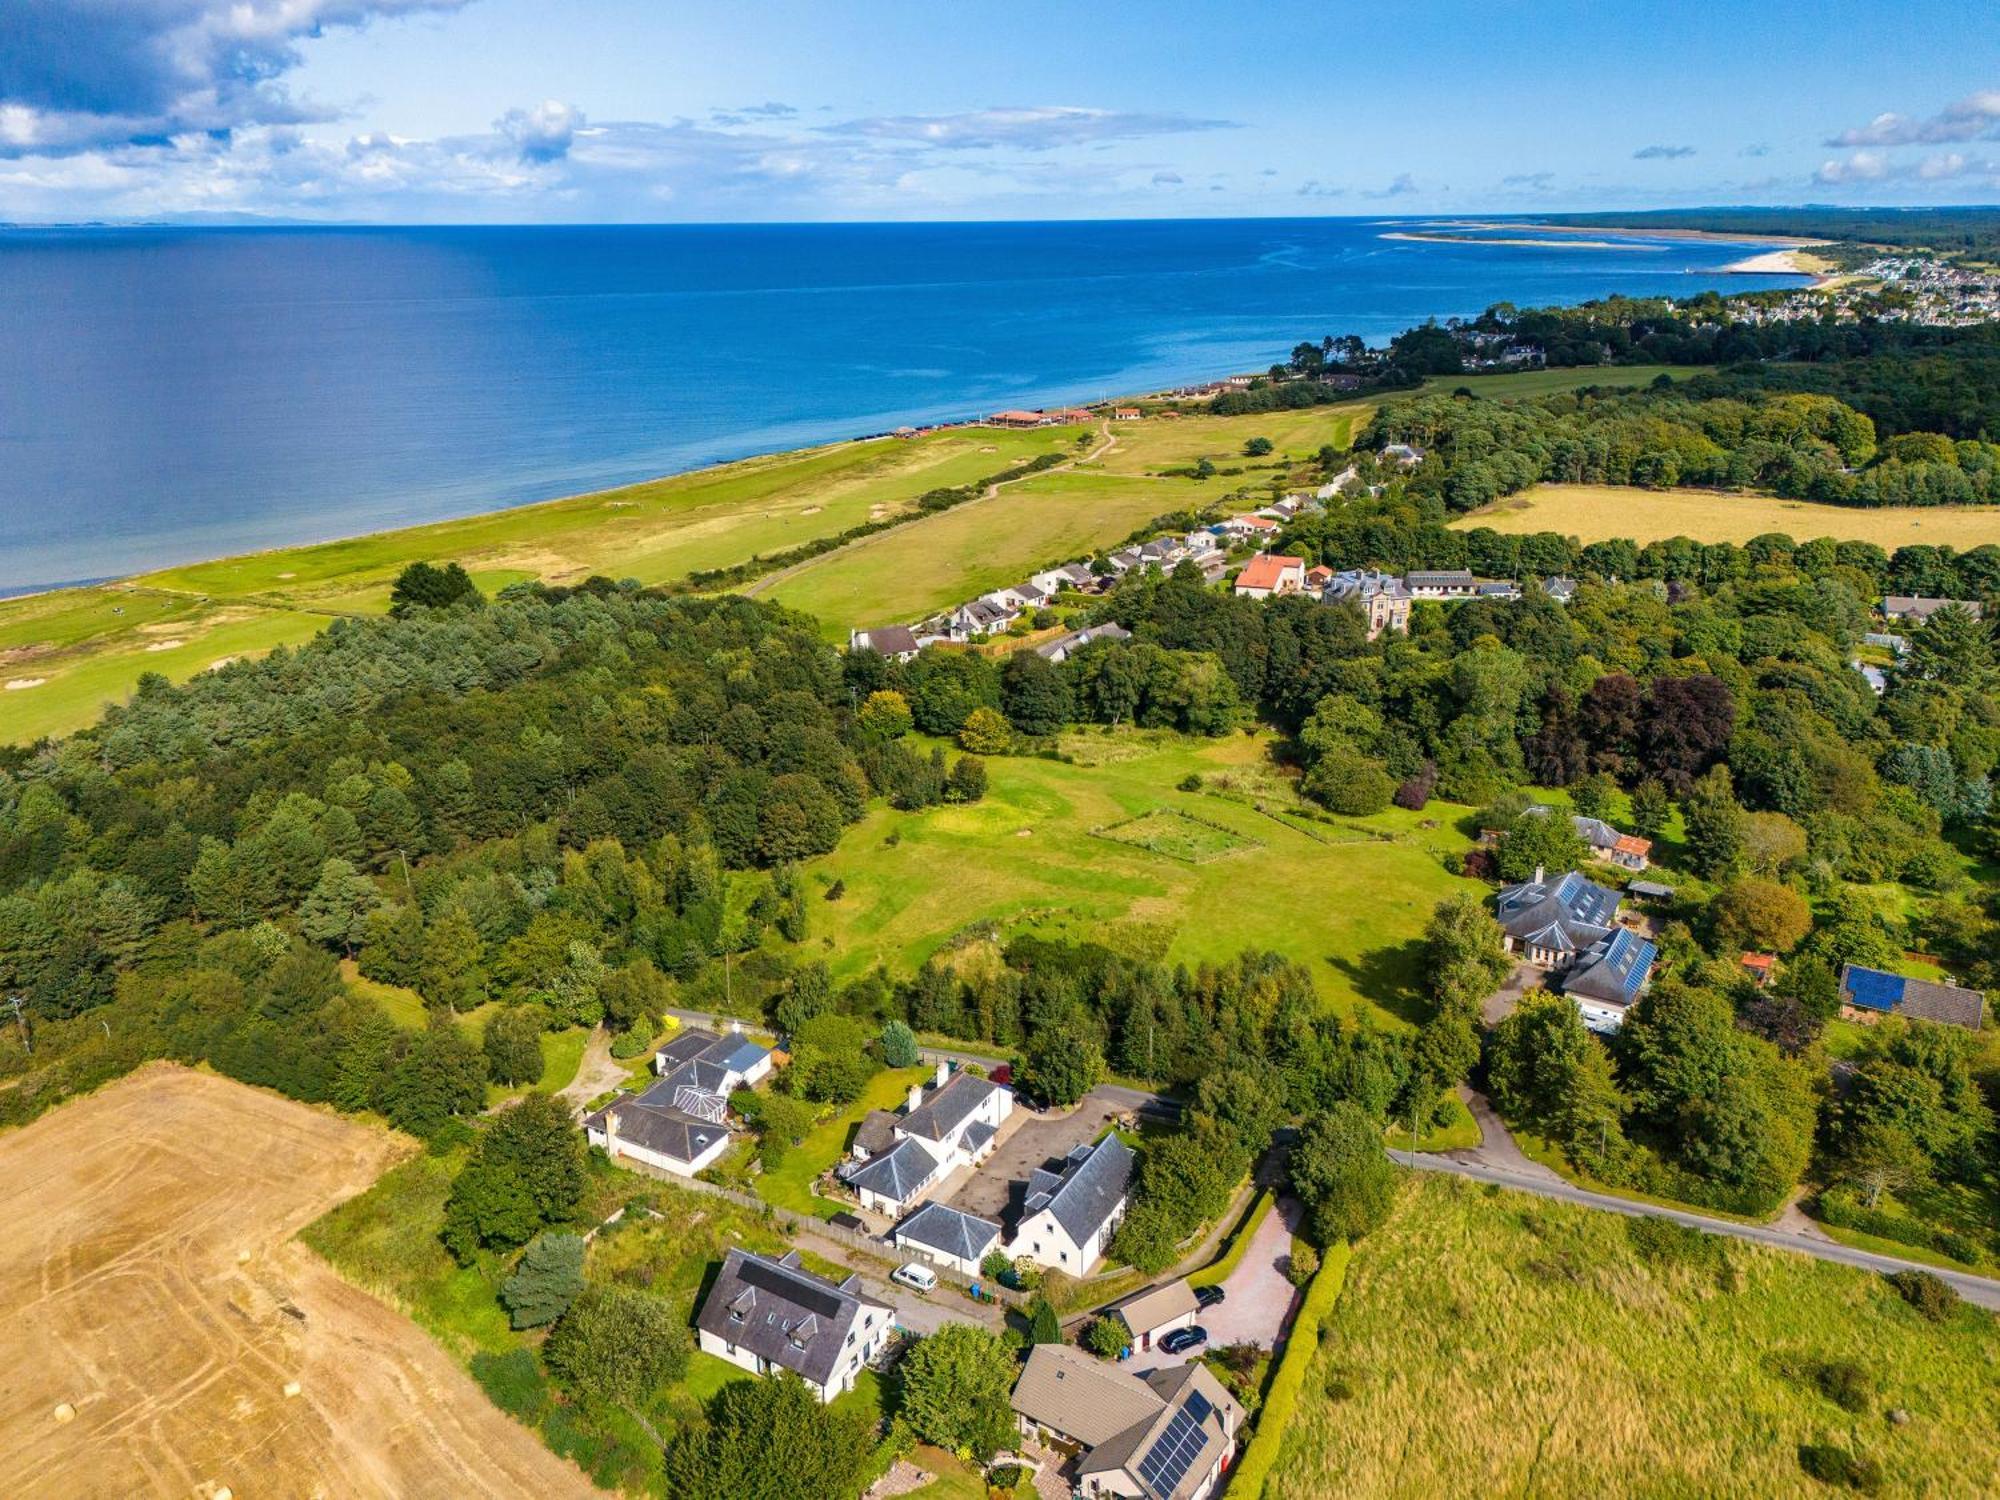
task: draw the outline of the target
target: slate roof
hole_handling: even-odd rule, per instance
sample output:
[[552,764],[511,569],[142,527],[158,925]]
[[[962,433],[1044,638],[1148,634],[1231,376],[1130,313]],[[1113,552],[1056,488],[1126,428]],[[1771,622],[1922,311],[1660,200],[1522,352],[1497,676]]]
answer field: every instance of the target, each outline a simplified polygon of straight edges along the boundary
[[1406,585],[1413,589],[1424,587],[1438,588],[1457,587],[1469,589],[1475,585],[1474,575],[1468,570],[1412,570],[1405,575]]
[[967,1152],[975,1155],[994,1139],[997,1133],[996,1128],[984,1122],[976,1122],[966,1128],[962,1138],[962,1145]]
[[1047,1208],[1079,1247],[1102,1229],[1127,1193],[1133,1167],[1133,1153],[1115,1133],[1095,1145],[1080,1145],[1071,1151],[1060,1174],[1037,1168],[1030,1178],[1025,1209],[1030,1216]]
[[931,1141],[942,1142],[951,1136],[999,1087],[988,1080],[961,1071],[940,1087],[932,1090],[916,1109],[904,1116],[898,1124],[904,1132]]
[[1365,601],[1382,594],[1392,599],[1409,597],[1409,590],[1402,578],[1376,570],[1354,569],[1337,573],[1327,583],[1322,597],[1331,602],[1337,602],[1350,598]]
[[1984,998],[1982,992],[1944,983],[1908,977],[1851,964],[1843,967],[1840,984],[1842,1002],[1860,1008],[1977,1030],[1982,1023]]
[[908,1241],[976,1265],[998,1242],[1002,1232],[1000,1224],[968,1214],[943,1204],[925,1203],[899,1224],[894,1232],[896,1243]]
[[1577,962],[1564,979],[1563,989],[1566,994],[1628,1006],[1635,1000],[1646,982],[1657,958],[1656,946],[1627,929],[1619,928],[1607,940],[1597,944]]
[[858,634],[867,642],[867,648],[885,656],[892,656],[916,652],[919,648],[913,632],[908,626],[896,625],[867,628]]
[[677,1033],[672,1039],[659,1049],[659,1057],[666,1059],[666,1064],[660,1069],[663,1073],[671,1070],[672,1066],[690,1061],[699,1056],[720,1039],[716,1033],[702,1029],[689,1029]]
[[1967,611],[1975,621],[1981,617],[1981,604],[1976,601],[1920,596],[1886,596],[1883,601],[1883,613],[1890,618],[1913,618],[1923,621],[1944,608],[1955,605]]
[[895,1145],[897,1118],[892,1111],[877,1109],[868,1112],[859,1124],[853,1144],[854,1149],[869,1157],[878,1156]]
[[653,1099],[665,1084],[665,1080],[648,1091],[648,1096],[623,1096],[586,1118],[584,1127],[608,1132],[608,1117],[615,1115],[616,1138],[678,1161],[692,1163],[730,1132],[721,1123],[699,1118],[673,1106],[670,1096]]
[[1616,892],[1592,882],[1573,870],[1554,880],[1531,881],[1502,889],[1496,897],[1496,917],[1505,932],[1521,943],[1558,952],[1581,952],[1609,935],[1622,897]]
[[1100,640],[1126,640],[1131,638],[1128,630],[1114,623],[1106,623],[1067,633],[1034,647],[1036,654],[1048,659],[1060,661],[1085,646]]
[[888,1306],[859,1294],[860,1278],[852,1275],[839,1284],[801,1269],[796,1250],[778,1260],[731,1248],[695,1319],[699,1328],[775,1364],[794,1371],[814,1384],[824,1384],[838,1361],[848,1333],[865,1305],[889,1312]]
[[921,1140],[906,1137],[890,1150],[849,1171],[845,1179],[854,1188],[874,1193],[900,1204],[907,1201],[936,1175],[939,1160]]

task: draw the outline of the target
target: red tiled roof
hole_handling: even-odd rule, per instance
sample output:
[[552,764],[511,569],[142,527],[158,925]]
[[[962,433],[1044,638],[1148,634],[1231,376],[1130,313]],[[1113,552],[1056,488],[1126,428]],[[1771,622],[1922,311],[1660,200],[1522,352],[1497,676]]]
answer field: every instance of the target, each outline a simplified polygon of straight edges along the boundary
[[1759,953],[1743,952],[1740,961],[1743,967],[1755,970],[1768,971],[1774,967],[1776,960],[1775,955]]
[[1652,844],[1650,840],[1627,834],[1619,836],[1614,844],[1615,851],[1621,853],[1643,856],[1649,855]]
[[1237,588],[1276,589],[1287,569],[1303,569],[1303,562],[1301,558],[1265,553],[1252,558],[1237,579]]

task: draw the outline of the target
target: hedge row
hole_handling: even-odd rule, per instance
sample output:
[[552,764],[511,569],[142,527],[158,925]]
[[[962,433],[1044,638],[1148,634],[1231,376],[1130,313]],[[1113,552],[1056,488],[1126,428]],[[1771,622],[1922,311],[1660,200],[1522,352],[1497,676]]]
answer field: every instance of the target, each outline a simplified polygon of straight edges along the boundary
[[1232,1477],[1228,1489],[1229,1500],[1260,1500],[1265,1484],[1278,1459],[1286,1431],[1320,1341],[1321,1326],[1340,1298],[1352,1248],[1344,1242],[1326,1249],[1320,1269],[1304,1295],[1288,1341],[1261,1408],[1254,1435]]

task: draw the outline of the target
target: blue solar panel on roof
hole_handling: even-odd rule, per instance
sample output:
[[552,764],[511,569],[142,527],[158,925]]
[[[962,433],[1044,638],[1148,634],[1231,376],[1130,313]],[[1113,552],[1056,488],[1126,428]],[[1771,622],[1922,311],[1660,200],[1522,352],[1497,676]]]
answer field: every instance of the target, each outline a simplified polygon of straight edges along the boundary
[[[1206,1441],[1201,1425],[1202,1417],[1194,1414],[1191,1406],[1201,1397],[1194,1395],[1174,1417],[1139,1466],[1139,1478],[1158,1495],[1169,1495],[1177,1488]],[[1210,1408],[1202,1399],[1203,1417]]]
[[1213,1412],[1213,1406],[1199,1390],[1191,1390],[1188,1394],[1183,1408],[1197,1423],[1204,1422]]
[[1903,1001],[1905,990],[1905,977],[1870,969],[1851,967],[1847,970],[1846,987],[1849,1002],[1861,1007],[1885,1011],[1893,1010]]

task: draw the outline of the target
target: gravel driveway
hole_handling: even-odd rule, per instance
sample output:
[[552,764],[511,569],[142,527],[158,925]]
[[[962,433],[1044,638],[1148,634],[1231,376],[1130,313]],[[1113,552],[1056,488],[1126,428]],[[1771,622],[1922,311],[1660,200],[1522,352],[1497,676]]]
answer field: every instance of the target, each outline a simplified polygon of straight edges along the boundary
[[1086,1094],[1074,1109],[1065,1113],[1030,1114],[999,1143],[993,1155],[946,1200],[954,1209],[1004,1223],[1011,1232],[1024,1198],[1026,1181],[1034,1169],[1065,1156],[1074,1146],[1094,1140],[1112,1120],[1130,1111],[1130,1091],[1118,1090],[1115,1096],[1102,1089]]
[[1235,1343],[1250,1343],[1266,1349],[1274,1348],[1298,1292],[1283,1275],[1290,1256],[1292,1233],[1300,1218],[1301,1206],[1294,1198],[1282,1197],[1259,1225],[1239,1265],[1224,1282],[1225,1301],[1198,1314],[1197,1323],[1209,1333],[1208,1345],[1190,1355],[1172,1355],[1155,1350],[1136,1355],[1130,1364],[1134,1373],[1179,1365],[1201,1353]]

